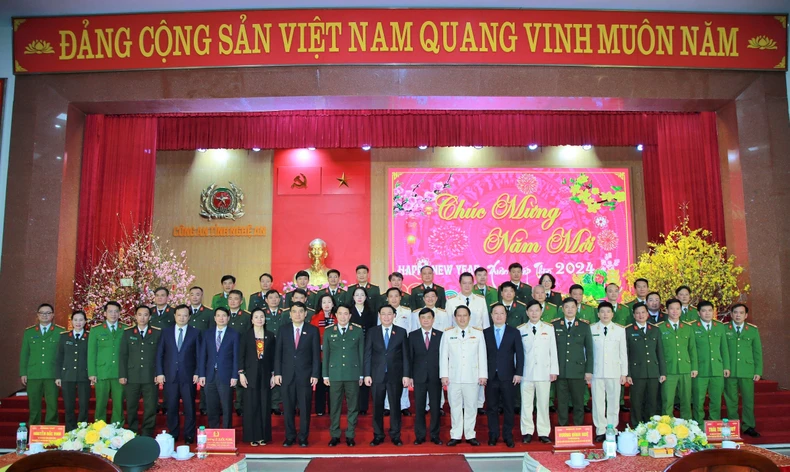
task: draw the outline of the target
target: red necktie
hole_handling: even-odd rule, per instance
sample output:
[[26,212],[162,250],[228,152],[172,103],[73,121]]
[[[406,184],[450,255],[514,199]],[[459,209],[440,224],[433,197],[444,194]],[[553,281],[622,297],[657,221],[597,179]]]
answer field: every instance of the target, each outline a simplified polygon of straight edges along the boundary
[[296,329],[295,342],[295,348],[298,348],[298,346],[300,338],[300,329],[298,328]]
[[425,344],[426,350],[429,349],[430,342],[429,339],[429,333],[427,332],[425,332]]

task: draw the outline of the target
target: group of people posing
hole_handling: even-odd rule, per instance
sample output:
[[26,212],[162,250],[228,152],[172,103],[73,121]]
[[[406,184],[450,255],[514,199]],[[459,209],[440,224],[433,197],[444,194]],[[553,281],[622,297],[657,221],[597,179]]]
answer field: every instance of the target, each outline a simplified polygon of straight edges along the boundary
[[[521,282],[522,266],[516,262],[509,267],[510,280],[495,288],[487,285],[488,273],[483,267],[460,275],[458,293],[447,298],[444,288],[434,283],[431,266],[421,268],[422,283],[406,293],[400,272],[389,275],[390,288],[383,292],[368,281],[369,269],[362,264],[356,268],[357,283],[342,289],[339,270],[328,270],[328,286],[316,292],[309,290],[309,273],[296,273],[296,288],[281,297],[270,274],[260,275],[261,290],[246,301],[231,275],[222,276],[223,291],[213,297],[211,309],[203,304],[203,289],[191,287],[188,304],[168,306],[169,289],[157,288],[153,306],[136,306],[132,327],[119,322],[122,307],[112,300],[103,307],[104,322],[89,329],[84,311],[72,312],[70,331],[53,324],[54,308],[45,302],[37,310],[38,323],[25,330],[19,370],[30,401],[30,424],[42,424],[41,398],[46,402],[45,424],[57,424],[58,387],[62,388],[67,431],[87,419],[91,386],[96,394],[95,420],[107,420],[108,400],[112,400],[110,422],[124,423],[123,400],[129,429],[152,437],[157,409],[165,413],[170,434],[192,444],[196,433],[196,409],[206,414],[209,428],[231,428],[233,411],[243,417],[243,440],[256,447],[272,442],[271,415],[285,415],[285,446],[307,446],[313,403],[318,416],[330,411],[330,447],[341,442],[340,418],[344,399],[347,409],[346,446],[355,446],[358,415],[367,415],[372,397],[373,447],[383,443],[388,434],[394,445],[401,446],[401,416],[411,415],[409,389],[415,393],[414,444],[443,444],[439,427],[445,401],[449,403],[451,425],[449,447],[465,441],[478,447],[475,428],[477,415],[487,415],[489,446],[502,441],[513,448],[515,417],[520,416],[521,442],[551,443],[549,413],[556,410],[559,426],[583,424],[585,412],[591,412],[597,441],[602,441],[608,424],[617,427],[626,384],[630,386],[630,422],[632,427],[656,414],[672,415],[675,408],[683,419],[706,420],[705,403],[709,397],[708,419],[720,420],[723,395],[730,420],[738,418],[739,395],[742,400],[742,432],[755,437],[754,384],[762,374],[762,350],[758,328],[746,322],[749,308],[741,303],[731,306],[731,323],[718,322],[713,304],[704,301],[692,306],[690,288],[678,287],[676,297],[663,301],[644,278],[634,282],[636,300],[620,304],[621,287],[610,283],[606,288],[607,299],[593,306],[584,302],[584,287],[572,284],[567,298],[555,291],[556,279],[543,273],[534,287]],[[141,426],[137,415],[141,397],[143,408]],[[200,403],[196,408],[197,386],[201,386]],[[384,428],[384,416],[390,416],[388,432]],[[164,402],[157,403],[161,385]],[[184,415],[183,436],[179,412]]]

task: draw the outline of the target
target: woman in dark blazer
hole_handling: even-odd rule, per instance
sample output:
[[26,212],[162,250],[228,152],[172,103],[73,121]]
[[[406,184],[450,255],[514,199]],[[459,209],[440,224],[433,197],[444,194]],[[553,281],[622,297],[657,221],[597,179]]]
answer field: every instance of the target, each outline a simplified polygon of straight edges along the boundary
[[273,333],[265,330],[265,315],[263,309],[257,307],[252,313],[252,328],[242,335],[239,348],[238,363],[240,372],[239,381],[244,390],[243,431],[243,440],[250,443],[252,447],[265,445],[272,440],[271,415],[271,389],[274,385],[273,370],[275,351],[275,337]]

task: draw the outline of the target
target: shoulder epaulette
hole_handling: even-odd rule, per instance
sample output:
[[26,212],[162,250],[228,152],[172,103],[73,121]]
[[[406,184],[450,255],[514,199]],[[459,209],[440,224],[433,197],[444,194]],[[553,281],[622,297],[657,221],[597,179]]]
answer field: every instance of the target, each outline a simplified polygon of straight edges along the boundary
[[129,326],[125,328],[124,327],[124,331],[128,330],[133,329],[136,327],[134,326]]
[[612,324],[614,324],[622,328],[624,328],[626,327],[620,324],[612,322],[614,323]]
[[440,311],[446,312],[446,310],[442,308],[437,307],[433,308]]
[[61,326],[56,324],[53,326],[55,326],[61,329],[65,330],[66,328],[63,326]]
[[524,323],[520,325],[516,328],[520,328],[525,326],[529,323]]
[[712,322],[716,324],[725,324],[723,323],[717,319],[713,319]]
[[550,302],[546,302],[546,305],[549,306],[549,305],[552,306],[556,308],[557,306],[557,305]]
[[356,323],[350,323],[354,326],[359,327],[357,328],[362,328],[362,326]]
[[483,329],[479,327],[475,326],[472,326],[472,329],[477,329],[475,330],[483,331]]
[[516,300],[515,299],[514,304],[519,304],[525,306],[527,305],[525,303],[520,301],[521,300]]
[[449,296],[451,297],[447,297],[448,300],[453,299],[458,297],[458,295],[456,294],[454,295]]
[[444,330],[445,332],[451,330],[455,328],[456,327],[451,326],[451,327],[444,328],[446,329]]
[[747,325],[752,327],[755,328],[759,328],[755,325],[750,323],[746,323]]
[[490,304],[488,305],[491,306],[492,306],[500,303],[502,303],[498,301]]
[[28,327],[27,326],[26,330],[28,329],[32,329],[37,327],[39,325],[32,325]]
[[149,326],[149,328],[152,328],[156,330],[160,330],[161,332],[161,328],[156,326]]
[[633,323],[632,323],[630,324],[629,324],[623,328],[629,328],[633,326]]
[[584,319],[576,318],[576,320],[581,321],[588,324],[589,326],[590,322],[588,320]]
[[476,293],[473,293],[472,295],[474,298],[474,296],[485,299],[485,297],[480,294]]
[[282,309],[283,312],[290,311],[290,307]]
[[698,308],[694,305],[689,304],[689,308],[692,308],[696,310]]
[[561,319],[559,318],[561,317],[557,317],[557,318],[551,320],[551,323],[555,322]]
[[695,321],[681,321],[681,324],[685,324],[690,326],[694,324],[695,323],[697,322]]
[[550,324],[545,322],[541,320],[540,323],[545,324],[543,325],[551,326]]
[[71,333],[71,331],[64,331],[60,333],[62,335]]
[[369,284],[370,287],[374,287],[378,288],[378,286],[374,284]]
[[648,322],[646,323],[653,326],[658,327],[664,322],[662,321],[661,321],[654,323]]

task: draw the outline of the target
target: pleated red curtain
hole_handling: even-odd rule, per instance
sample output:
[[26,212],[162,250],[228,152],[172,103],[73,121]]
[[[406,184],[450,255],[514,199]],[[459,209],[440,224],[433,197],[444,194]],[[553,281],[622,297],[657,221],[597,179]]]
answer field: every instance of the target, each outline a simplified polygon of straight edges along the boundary
[[125,235],[137,229],[150,230],[153,211],[157,132],[156,117],[88,115],[86,119],[84,135],[78,224],[79,228],[75,274],[79,282],[106,249],[112,249]]

